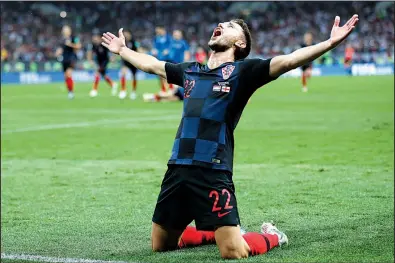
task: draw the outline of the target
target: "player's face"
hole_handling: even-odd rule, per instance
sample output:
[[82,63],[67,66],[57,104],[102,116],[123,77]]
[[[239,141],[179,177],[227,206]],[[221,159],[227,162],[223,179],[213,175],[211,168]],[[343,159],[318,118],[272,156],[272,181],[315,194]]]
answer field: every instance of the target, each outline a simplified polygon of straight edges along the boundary
[[173,31],[173,38],[177,40],[183,39],[182,38],[182,34],[180,30],[177,30]]
[[101,43],[101,39],[99,35],[94,35],[92,38],[92,42],[96,44],[100,44]]
[[161,35],[161,36],[165,35],[165,31],[164,28],[160,27],[156,27],[155,29],[156,35]]
[[126,40],[129,41],[130,41],[132,37],[130,32],[126,31],[125,30],[124,35]]
[[313,38],[311,33],[306,33],[304,36],[304,40],[305,44],[309,45],[313,44],[312,43]]
[[244,42],[244,34],[242,29],[240,25],[231,21],[230,22],[226,22],[218,24],[218,25],[214,30],[212,35],[208,43],[209,47],[214,51],[224,51],[228,49],[233,47],[236,42],[240,40]]
[[71,34],[71,28],[68,26],[63,26],[62,29],[62,35],[66,37],[69,37]]

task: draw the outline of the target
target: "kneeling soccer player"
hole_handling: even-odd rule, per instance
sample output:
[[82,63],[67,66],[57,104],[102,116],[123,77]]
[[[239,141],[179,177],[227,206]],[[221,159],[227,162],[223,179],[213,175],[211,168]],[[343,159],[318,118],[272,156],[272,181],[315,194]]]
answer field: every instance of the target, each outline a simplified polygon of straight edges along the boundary
[[[218,24],[211,37],[208,44],[213,51],[206,66],[196,62],[176,64],[160,61],[149,55],[127,49],[121,28],[117,37],[111,33],[102,34],[103,45],[112,52],[119,55],[142,71],[159,75],[171,83],[184,87],[184,103],[182,119],[175,139],[171,157],[168,163],[168,169],[164,177],[153,217],[152,232],[152,251],[164,251],[191,246],[214,243],[218,246],[221,257],[230,259],[245,258],[251,255],[263,254],[275,247],[288,242],[287,236],[270,223],[263,223],[260,233],[242,233],[241,230],[232,172],[233,165],[234,131],[249,97],[260,87],[277,78],[284,73],[312,61],[341,43],[353,31],[359,17],[355,15],[343,26],[339,28],[340,18],[336,16],[329,40],[297,50],[291,54],[278,56],[267,60],[257,59],[245,59],[251,50],[251,36],[247,26],[243,20],[238,19]],[[194,220],[197,227],[188,226]]]

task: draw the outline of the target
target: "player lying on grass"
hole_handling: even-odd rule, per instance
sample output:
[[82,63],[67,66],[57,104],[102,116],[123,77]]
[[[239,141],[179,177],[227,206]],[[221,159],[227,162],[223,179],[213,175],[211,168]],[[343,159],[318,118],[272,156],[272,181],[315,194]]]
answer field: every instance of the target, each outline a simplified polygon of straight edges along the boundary
[[[261,233],[241,233],[240,222],[232,177],[234,140],[234,131],[249,97],[260,87],[277,78],[282,74],[312,61],[338,45],[351,33],[358,21],[358,16],[354,15],[343,27],[339,26],[340,18],[336,17],[329,39],[321,43],[300,49],[288,55],[283,55],[268,59],[245,59],[251,50],[251,38],[249,30],[243,20],[238,19],[218,24],[207,45],[213,50],[206,66],[195,62],[176,64],[160,61],[150,55],[134,52],[126,47],[122,29],[119,30],[119,37],[107,32],[102,36],[103,44],[112,52],[119,55],[142,71],[159,75],[171,83],[184,87],[184,103],[182,118],[175,140],[167,171],[164,177],[152,221],[152,251],[164,251],[185,247],[210,243],[216,243],[223,258],[236,259],[265,253],[271,249],[288,241],[286,235],[270,223],[264,223],[261,228]],[[188,226],[194,220],[197,227]]]
[[174,89],[173,87],[172,93],[166,92],[167,93],[160,92],[153,94],[155,93],[145,93],[143,94],[143,98],[144,102],[163,102],[168,101],[166,102],[173,101],[183,101],[184,99],[184,88],[180,87],[175,87]]

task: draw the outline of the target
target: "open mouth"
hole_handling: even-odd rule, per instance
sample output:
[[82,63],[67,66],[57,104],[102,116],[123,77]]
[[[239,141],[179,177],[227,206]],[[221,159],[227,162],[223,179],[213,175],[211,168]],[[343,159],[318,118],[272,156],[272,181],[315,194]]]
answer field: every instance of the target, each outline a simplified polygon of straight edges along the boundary
[[221,35],[222,33],[220,28],[218,27],[214,29],[213,36],[216,37]]

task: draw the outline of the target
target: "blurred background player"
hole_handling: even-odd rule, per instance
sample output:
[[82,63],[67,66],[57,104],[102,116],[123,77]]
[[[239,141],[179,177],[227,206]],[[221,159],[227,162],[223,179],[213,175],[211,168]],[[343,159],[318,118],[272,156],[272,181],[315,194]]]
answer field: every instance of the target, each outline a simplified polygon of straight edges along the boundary
[[[309,64],[306,64],[301,67],[302,71],[302,86],[303,84],[302,90],[303,92],[307,92],[308,91],[307,84],[307,79],[311,77],[312,69],[312,63],[307,63]],[[310,46],[313,44],[313,38],[312,34],[308,32],[309,33],[305,33],[304,38],[304,42],[301,46],[302,48]]]
[[351,65],[352,67],[352,59],[355,51],[354,50],[354,49],[350,43],[349,42],[346,46],[345,51],[344,66],[347,73],[347,74],[351,76],[352,74]]
[[[137,77],[136,79],[137,68],[128,62],[124,60],[121,61],[123,61],[123,65],[121,69],[121,90],[119,94],[119,98],[122,99],[126,98],[127,94],[126,81],[126,76],[128,69],[129,69],[132,75],[132,90],[130,94],[130,99],[135,100],[137,97],[136,91],[137,87]],[[134,51],[138,51],[139,47],[139,43],[133,38],[132,34],[128,31],[124,31],[124,34],[126,42],[126,46],[133,50]]]
[[88,49],[87,56],[88,60],[92,61],[94,56],[96,62],[98,67],[95,76],[95,78],[92,90],[90,92],[90,97],[96,97],[98,94],[98,86],[100,78],[100,74],[102,76],[112,89],[112,95],[115,96],[117,91],[117,84],[112,81],[110,77],[106,75],[107,65],[109,63],[110,55],[108,49],[104,48],[101,44],[101,37],[98,32],[94,32],[92,38],[92,43],[89,50]]
[[74,85],[72,77],[72,72],[74,68],[75,64],[77,60],[76,50],[80,49],[81,45],[78,38],[73,36],[71,28],[67,25],[64,25],[61,32],[62,36],[62,47],[57,49],[56,54],[57,58],[62,54],[62,62],[66,86],[68,90],[68,98],[70,99],[74,98]]
[[[191,58],[189,50],[189,46],[187,42],[183,37],[182,31],[180,30],[175,30],[174,29],[173,34],[171,41],[169,55],[169,61],[176,64],[184,62],[189,61]],[[171,84],[168,91],[169,95],[173,95],[175,91],[172,85],[173,84]]]
[[[151,52],[153,56],[155,56],[158,60],[165,61],[169,61],[169,56],[171,41],[171,35],[167,34],[166,30],[164,26],[158,25],[155,29],[155,35],[152,52]],[[166,80],[160,77],[159,77],[161,89],[161,93],[165,93],[167,89],[166,85],[170,89],[174,88],[172,84],[169,85]]]
[[189,61],[191,57],[190,58],[189,46],[187,42],[183,37],[182,31],[180,30],[174,30],[173,33],[173,38],[172,38],[170,46],[169,59],[172,63],[180,63],[184,62]]
[[156,94],[151,93],[147,93],[143,94],[143,98],[144,102],[152,102],[179,101],[183,101],[184,99],[184,88],[182,87],[178,87],[178,86],[173,89],[173,93],[164,93],[160,92]]
[[198,47],[195,54],[195,59],[198,63],[205,64],[206,64],[207,60],[207,54],[203,48],[202,47]]

